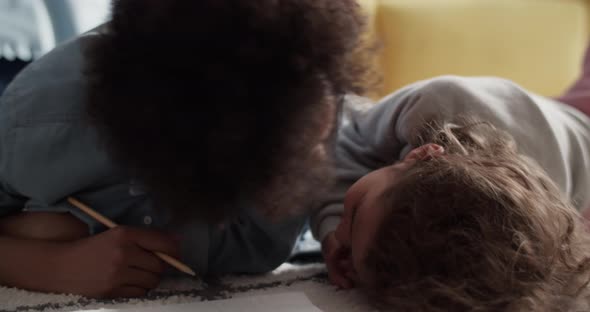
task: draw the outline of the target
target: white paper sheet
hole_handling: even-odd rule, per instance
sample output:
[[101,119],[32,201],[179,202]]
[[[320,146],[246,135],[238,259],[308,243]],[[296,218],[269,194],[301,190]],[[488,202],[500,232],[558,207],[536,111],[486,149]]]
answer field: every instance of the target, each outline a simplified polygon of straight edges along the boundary
[[318,308],[313,305],[304,293],[298,292],[285,293],[272,295],[264,295],[213,301],[199,302],[187,304],[173,305],[167,305],[155,307],[146,307],[115,310],[108,309],[77,311],[79,312],[174,312],[267,312],[285,311],[288,312],[322,312]]

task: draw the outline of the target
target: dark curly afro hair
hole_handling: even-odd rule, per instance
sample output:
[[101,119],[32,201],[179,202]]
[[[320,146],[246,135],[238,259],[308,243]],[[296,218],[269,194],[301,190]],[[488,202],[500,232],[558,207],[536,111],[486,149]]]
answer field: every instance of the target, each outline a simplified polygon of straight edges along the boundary
[[[197,214],[211,222],[220,221],[239,212],[237,202],[250,199],[257,200],[265,213],[279,215],[285,210],[280,198],[295,192],[307,199],[309,191],[290,187],[311,180],[314,166],[310,152],[324,123],[326,107],[342,94],[363,91],[368,71],[362,56],[363,20],[356,0],[114,0],[112,20],[85,53],[87,59],[86,74],[89,80],[88,113],[114,160],[145,185],[161,207]],[[256,198],[262,193],[273,200]]]

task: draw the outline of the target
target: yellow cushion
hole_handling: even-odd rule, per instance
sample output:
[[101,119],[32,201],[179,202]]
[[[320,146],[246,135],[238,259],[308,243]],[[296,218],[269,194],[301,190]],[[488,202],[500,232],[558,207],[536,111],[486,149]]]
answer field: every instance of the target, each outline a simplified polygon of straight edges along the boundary
[[590,0],[359,0],[367,11],[373,35],[381,42],[383,47],[378,57],[383,83],[378,95],[383,95],[415,81],[445,74],[451,74],[471,76],[478,75],[490,75],[508,78],[535,92],[549,96],[560,94],[578,75],[590,28]]

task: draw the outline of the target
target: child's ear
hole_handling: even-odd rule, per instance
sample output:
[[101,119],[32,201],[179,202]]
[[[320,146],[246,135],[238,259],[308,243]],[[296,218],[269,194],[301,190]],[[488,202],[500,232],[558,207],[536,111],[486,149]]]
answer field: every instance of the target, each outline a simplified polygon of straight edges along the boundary
[[426,160],[431,158],[440,156],[445,154],[445,150],[442,146],[435,144],[430,143],[416,148],[406,155],[403,161],[422,160]]

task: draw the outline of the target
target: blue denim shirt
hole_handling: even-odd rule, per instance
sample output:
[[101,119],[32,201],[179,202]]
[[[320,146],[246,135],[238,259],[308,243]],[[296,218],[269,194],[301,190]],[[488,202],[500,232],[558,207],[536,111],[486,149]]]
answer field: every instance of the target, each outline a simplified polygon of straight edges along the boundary
[[271,222],[263,217],[250,205],[244,203],[240,217],[222,228],[195,220],[181,227],[171,225],[169,216],[154,210],[149,196],[120,169],[112,163],[102,146],[93,127],[84,120],[85,79],[82,73],[83,63],[82,49],[99,35],[99,31],[93,31],[55,49],[23,70],[9,86],[0,101],[0,217],[23,210],[32,211],[70,212],[88,224],[91,235],[106,229],[64,200],[69,196],[74,196],[117,223],[130,226],[149,227],[174,231],[182,237],[182,260],[199,273],[217,273],[240,272],[252,273],[269,271],[281,263],[289,256],[296,238],[305,220],[305,216],[297,217],[278,223]]

